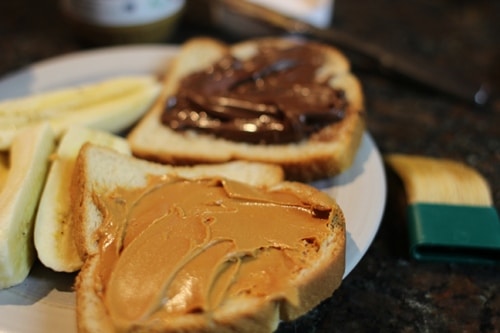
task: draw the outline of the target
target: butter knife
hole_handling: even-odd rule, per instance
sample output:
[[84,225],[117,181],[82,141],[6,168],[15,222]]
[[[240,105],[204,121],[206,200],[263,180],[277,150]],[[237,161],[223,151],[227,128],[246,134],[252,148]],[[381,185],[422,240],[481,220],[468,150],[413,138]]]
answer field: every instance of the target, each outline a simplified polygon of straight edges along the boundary
[[379,46],[357,38],[340,30],[330,27],[326,29],[316,27],[303,21],[287,16],[266,7],[242,0],[218,0],[229,13],[234,13],[284,31],[288,33],[306,36],[331,44],[361,57],[374,64],[384,73],[405,79],[421,86],[475,105],[484,106],[489,102],[490,93],[487,85],[476,85],[468,81],[458,79],[450,73],[443,73],[442,69],[433,68],[430,63],[425,66],[420,66],[407,60],[406,58],[398,56]]

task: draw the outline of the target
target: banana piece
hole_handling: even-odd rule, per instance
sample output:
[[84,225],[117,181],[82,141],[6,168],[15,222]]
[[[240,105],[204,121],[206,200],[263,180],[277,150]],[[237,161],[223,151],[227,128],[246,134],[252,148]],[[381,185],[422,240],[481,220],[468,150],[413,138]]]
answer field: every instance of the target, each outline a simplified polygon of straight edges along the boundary
[[125,154],[131,154],[129,146],[126,139],[103,131],[76,126],[70,127],[62,137],[54,157],[41,198],[35,224],[34,241],[39,260],[46,266],[56,271],[73,272],[78,270],[83,263],[78,254],[72,236],[72,223],[70,207],[70,189],[72,173],[77,156],[84,143],[89,142],[114,149]]
[[69,126],[76,124],[117,133],[131,126],[151,105],[159,94],[161,86],[157,79],[149,75],[139,75],[137,76],[127,76],[105,80],[100,82],[33,95],[22,98],[7,100],[0,103],[0,150],[8,150],[16,133],[31,124],[48,120],[58,138]]
[[36,256],[33,244],[33,226],[36,210],[45,180],[49,164],[50,156],[55,146],[55,139],[53,131],[47,123],[40,123],[16,134],[10,152],[10,166],[5,183],[0,193],[0,289],[9,287],[22,282],[28,275]]

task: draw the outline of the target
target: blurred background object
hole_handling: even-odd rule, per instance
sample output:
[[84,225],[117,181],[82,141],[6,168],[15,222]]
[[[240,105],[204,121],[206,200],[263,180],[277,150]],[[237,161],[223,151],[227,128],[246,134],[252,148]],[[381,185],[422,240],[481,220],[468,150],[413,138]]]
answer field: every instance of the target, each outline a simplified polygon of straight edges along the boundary
[[79,38],[94,45],[101,45],[160,42],[167,40],[174,32],[180,20],[186,0],[156,0],[152,1],[136,0],[61,0],[61,10],[67,22]]
[[[334,4],[334,0],[291,0],[285,1],[275,0],[271,1],[255,0],[249,0],[245,2],[255,5],[260,6],[306,23],[318,28],[326,28],[330,26],[333,15]],[[276,27],[266,24],[265,20],[257,21],[244,13],[233,10],[225,1],[211,1],[212,9],[211,13],[213,24],[220,29],[224,29],[234,35],[244,38],[248,38],[267,35],[276,33]]]
[[[228,6],[223,1],[215,0],[186,0],[185,20],[190,24],[208,27],[215,27],[226,32],[229,35],[235,38],[247,38],[272,34],[275,34],[278,30],[274,27],[258,22],[247,17],[229,10]],[[289,0],[285,1],[275,0],[248,0],[249,3],[265,7],[283,14],[308,23],[319,28],[325,28],[331,26],[334,10],[334,0]]]

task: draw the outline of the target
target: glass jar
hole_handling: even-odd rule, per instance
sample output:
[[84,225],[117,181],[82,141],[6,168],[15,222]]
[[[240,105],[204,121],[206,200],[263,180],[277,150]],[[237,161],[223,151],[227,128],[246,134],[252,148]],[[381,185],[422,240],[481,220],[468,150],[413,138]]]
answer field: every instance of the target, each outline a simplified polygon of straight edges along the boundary
[[152,43],[165,41],[172,35],[179,21],[185,5],[185,0],[61,0],[61,10],[68,23],[77,35],[86,42],[99,45],[139,43]]

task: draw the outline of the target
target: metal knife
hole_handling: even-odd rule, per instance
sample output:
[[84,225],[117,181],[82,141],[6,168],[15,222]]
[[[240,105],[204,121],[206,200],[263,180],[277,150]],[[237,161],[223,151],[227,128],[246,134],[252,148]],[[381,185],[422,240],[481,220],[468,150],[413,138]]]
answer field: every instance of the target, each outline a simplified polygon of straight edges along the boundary
[[266,7],[242,0],[218,0],[228,12],[232,12],[289,33],[302,35],[328,43],[355,54],[374,64],[384,73],[395,75],[432,90],[478,106],[486,105],[489,101],[490,93],[487,85],[477,85],[467,81],[458,79],[450,73],[444,73],[441,69],[435,68],[430,64],[420,66],[407,60],[406,58],[398,56],[379,46],[365,41],[337,29],[330,27],[326,29],[316,27],[310,24],[282,14]]

